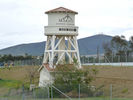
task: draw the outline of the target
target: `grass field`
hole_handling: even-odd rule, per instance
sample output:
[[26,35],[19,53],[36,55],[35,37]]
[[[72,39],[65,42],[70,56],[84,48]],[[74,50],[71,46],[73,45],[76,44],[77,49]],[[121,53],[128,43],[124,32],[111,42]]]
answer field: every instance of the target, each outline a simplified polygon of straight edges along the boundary
[[[14,88],[15,89],[22,88],[23,83],[25,86],[25,87],[29,87],[30,81],[29,77],[29,73],[32,72],[32,69],[36,69],[36,70],[40,67],[38,66],[27,66],[23,67],[19,67],[5,68],[0,68],[0,96],[7,95],[10,89]],[[37,72],[37,79],[36,76],[34,81],[36,82],[37,85],[39,76],[38,70]]]
[[[105,96],[106,95],[109,96],[110,88],[110,84],[112,84],[113,88],[112,92],[113,92],[112,94],[114,98],[114,99],[111,100],[133,100],[129,98],[133,98],[133,67],[124,67],[100,66],[86,66],[84,67],[92,68],[96,68],[98,71],[98,73],[95,80],[91,84],[98,87],[102,85],[104,85],[104,89],[106,92]],[[0,96],[2,96],[9,93],[7,92],[12,88],[21,88],[22,86],[22,84],[28,84],[27,86],[29,86],[29,84],[30,79],[28,78],[28,74],[30,70],[35,68],[37,69],[40,67],[38,66],[27,66],[23,67],[19,67],[7,68],[1,69],[0,67]],[[79,100],[109,100],[109,98],[105,98],[101,97],[103,98],[82,98]],[[39,75],[39,73],[36,74],[38,74],[36,79],[35,80],[36,84],[38,83]],[[20,98],[11,98],[7,100],[19,100],[19,99]],[[63,99],[53,99],[56,100],[65,100]],[[28,100],[33,100],[31,99],[25,99]],[[40,99],[35,99],[38,100],[42,100]],[[78,99],[74,99],[72,100],[76,100]],[[20,99],[20,100],[22,100],[22,98]],[[130,99],[125,99],[128,98]],[[0,100],[2,100],[1,98]],[[121,99],[118,99],[119,98]]]

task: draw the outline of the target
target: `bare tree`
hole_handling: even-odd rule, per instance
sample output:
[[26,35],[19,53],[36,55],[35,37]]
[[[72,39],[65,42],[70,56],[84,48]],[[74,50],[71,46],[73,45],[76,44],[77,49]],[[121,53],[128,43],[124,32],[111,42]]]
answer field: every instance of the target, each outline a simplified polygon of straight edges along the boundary
[[28,79],[31,85],[32,84],[35,82],[35,78],[39,77],[38,76],[38,67],[34,66],[28,66],[26,69],[27,72],[26,77]]

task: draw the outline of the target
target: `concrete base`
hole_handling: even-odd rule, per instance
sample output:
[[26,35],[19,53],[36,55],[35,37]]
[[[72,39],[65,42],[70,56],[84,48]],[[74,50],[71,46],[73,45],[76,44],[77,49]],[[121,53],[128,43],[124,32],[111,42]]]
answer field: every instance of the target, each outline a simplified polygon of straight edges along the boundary
[[49,84],[52,84],[53,83],[53,79],[51,75],[50,74],[50,73],[47,69],[43,67],[40,72],[39,86],[40,87],[45,87]]

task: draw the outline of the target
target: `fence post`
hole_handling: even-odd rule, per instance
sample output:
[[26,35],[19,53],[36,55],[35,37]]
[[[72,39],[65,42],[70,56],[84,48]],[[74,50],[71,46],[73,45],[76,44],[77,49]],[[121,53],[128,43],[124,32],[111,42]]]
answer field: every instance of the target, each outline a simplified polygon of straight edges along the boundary
[[114,54],[112,52],[112,64],[113,62],[113,58]]
[[52,83],[51,86],[51,100],[53,100],[53,94]]
[[24,83],[22,86],[22,100],[26,99],[25,98],[24,91]]
[[36,99],[35,89],[33,87],[33,96],[34,100]]
[[49,85],[48,88],[48,100],[50,100],[49,88]]
[[128,58],[127,51],[126,52],[126,62],[128,62]]
[[112,100],[112,84],[110,84],[110,100]]
[[79,100],[80,100],[80,83],[79,85]]

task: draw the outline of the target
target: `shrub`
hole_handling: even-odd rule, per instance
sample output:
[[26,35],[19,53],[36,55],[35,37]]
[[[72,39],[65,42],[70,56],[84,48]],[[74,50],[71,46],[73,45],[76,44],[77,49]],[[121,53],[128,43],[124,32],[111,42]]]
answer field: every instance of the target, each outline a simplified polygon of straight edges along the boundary
[[[77,95],[75,94],[77,94],[79,90],[78,89],[80,83],[82,93],[84,93],[81,95],[86,96],[93,96],[93,91],[92,91],[90,87],[89,89],[90,84],[95,78],[96,75],[98,71],[97,70],[92,68],[93,69],[85,69],[87,68],[82,69],[78,69],[72,65],[61,65],[63,66],[59,65],[61,66],[57,66],[54,72],[50,73],[52,74],[54,78],[54,82],[53,85],[63,92],[70,95],[74,95],[71,97],[77,97]],[[54,92],[54,96],[57,97],[62,97],[62,95],[60,95],[55,89]]]

